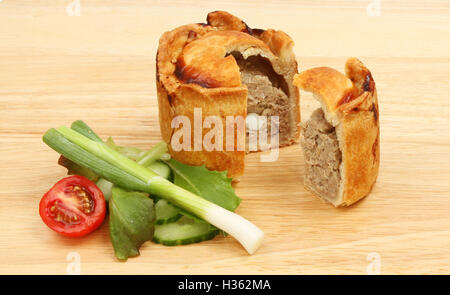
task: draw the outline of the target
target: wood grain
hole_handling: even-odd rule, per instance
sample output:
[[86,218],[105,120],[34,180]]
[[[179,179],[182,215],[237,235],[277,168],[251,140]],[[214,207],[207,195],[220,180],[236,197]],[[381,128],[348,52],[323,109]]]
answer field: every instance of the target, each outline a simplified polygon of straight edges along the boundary
[[[0,274],[66,274],[68,252],[76,251],[81,255],[81,274],[345,274],[367,274],[368,254],[375,252],[381,256],[381,274],[425,274],[450,273],[450,107],[448,78],[450,74],[450,3],[446,1],[381,1],[381,16],[368,16],[366,8],[370,1],[205,1],[119,1],[81,0],[81,16],[67,16],[66,7],[71,1],[30,1],[2,0],[0,7]],[[41,197],[64,174],[64,170],[56,165],[58,155],[42,143],[41,136],[50,127],[69,124],[76,119],[83,119],[103,136],[114,136],[120,144],[146,148],[160,140],[155,85],[155,54],[159,37],[165,31],[186,23],[204,21],[207,12],[219,9],[227,10],[243,18],[250,26],[278,28],[288,32],[295,41],[300,69],[326,65],[342,70],[347,56],[357,56],[371,69],[378,86],[381,127],[381,165],[379,178],[370,196],[350,208],[336,209],[320,201],[304,190],[302,180],[304,169],[301,149],[297,146],[282,149],[277,163],[260,163],[258,153],[247,156],[245,177],[234,188],[243,201],[237,212],[257,224],[266,234],[263,245],[255,255],[249,257],[240,245],[230,237],[218,237],[211,241],[188,246],[166,247],[146,242],[140,256],[123,263],[115,261],[106,223],[88,238],[70,239],[57,236],[42,223],[38,214],[38,204]],[[315,107],[311,97],[302,94],[303,117]]]

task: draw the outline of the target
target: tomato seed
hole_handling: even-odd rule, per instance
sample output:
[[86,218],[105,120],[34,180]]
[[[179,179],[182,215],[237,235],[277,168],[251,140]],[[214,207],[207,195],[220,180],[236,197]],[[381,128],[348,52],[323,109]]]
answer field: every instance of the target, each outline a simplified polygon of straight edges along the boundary
[[86,214],[88,214],[92,212],[94,208],[94,203],[90,195],[86,192],[84,188],[77,186],[73,186],[73,191],[77,197],[80,205],[80,210],[81,210]]

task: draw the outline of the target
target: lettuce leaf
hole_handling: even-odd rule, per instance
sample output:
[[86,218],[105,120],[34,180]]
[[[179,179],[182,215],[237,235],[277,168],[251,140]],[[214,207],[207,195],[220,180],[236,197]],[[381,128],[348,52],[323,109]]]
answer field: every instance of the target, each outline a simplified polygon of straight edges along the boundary
[[227,171],[221,171],[223,172],[209,170],[204,166],[191,166],[183,164],[173,159],[164,162],[171,168],[173,175],[173,180],[174,184],[179,186],[220,206],[228,210],[233,211],[239,206],[241,200],[235,193],[234,189],[231,184],[233,179],[227,177]]
[[121,260],[126,260],[130,257],[139,255],[139,247],[146,241],[152,240],[154,232],[155,217],[154,204],[152,199],[150,199],[146,193],[132,192],[128,192],[117,187],[113,187],[112,194],[109,204],[110,220],[109,219],[110,237],[114,248],[115,256]]

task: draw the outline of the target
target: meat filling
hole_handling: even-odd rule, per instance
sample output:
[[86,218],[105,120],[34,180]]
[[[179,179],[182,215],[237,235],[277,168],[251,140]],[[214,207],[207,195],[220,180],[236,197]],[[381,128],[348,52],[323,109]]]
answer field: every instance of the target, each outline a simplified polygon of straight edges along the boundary
[[282,76],[275,73],[269,61],[261,56],[252,56],[245,59],[238,53],[232,53],[236,60],[240,69],[242,83],[246,85],[248,89],[247,108],[247,113],[253,113],[258,115],[267,117],[267,125],[264,125],[264,128],[269,131],[268,136],[270,140],[270,134],[277,132],[277,128],[271,128],[270,120],[270,116],[279,116],[278,131],[280,135],[280,142],[289,137],[290,129],[289,119],[290,115],[290,110],[288,92],[286,83]]
[[326,121],[323,110],[320,108],[313,112],[310,118],[303,127],[301,139],[301,144],[304,152],[305,164],[305,185],[326,199],[332,200],[338,198],[339,189],[339,185],[341,178],[339,167],[341,163],[342,159],[335,128]]

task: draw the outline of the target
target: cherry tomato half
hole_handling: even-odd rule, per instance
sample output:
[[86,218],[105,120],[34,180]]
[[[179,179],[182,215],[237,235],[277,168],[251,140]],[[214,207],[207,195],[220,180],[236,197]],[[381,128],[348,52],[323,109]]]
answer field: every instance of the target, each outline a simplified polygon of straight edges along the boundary
[[39,211],[41,218],[48,227],[60,234],[71,237],[81,237],[91,232],[100,226],[105,218],[106,208],[105,200],[102,191],[90,180],[81,176],[76,175],[64,178],[55,184],[43,197],[40,202]]

